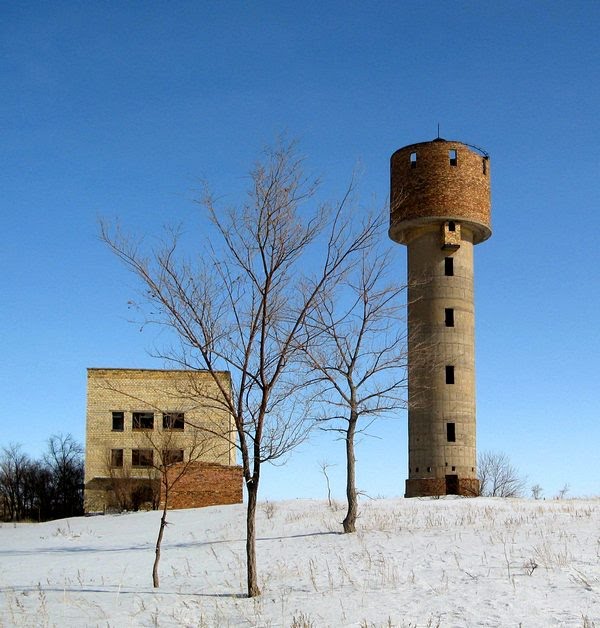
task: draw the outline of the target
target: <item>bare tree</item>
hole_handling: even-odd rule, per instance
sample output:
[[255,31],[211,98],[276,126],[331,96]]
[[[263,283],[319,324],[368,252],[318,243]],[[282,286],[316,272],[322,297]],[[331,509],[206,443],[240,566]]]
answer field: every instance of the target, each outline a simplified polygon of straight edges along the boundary
[[499,497],[517,497],[523,494],[527,480],[519,474],[517,470],[511,463],[506,454],[502,453],[486,451],[480,454],[478,458],[478,475],[480,483],[480,495],[484,496]]
[[543,493],[543,489],[541,485],[536,483],[536,484],[531,487],[531,491],[532,497],[536,500],[540,500]]
[[12,443],[6,447],[3,447],[0,456],[0,494],[2,495],[4,504],[4,518],[13,521],[20,520],[23,516],[24,512],[25,486],[26,474],[31,462],[28,456],[21,451],[21,445]]
[[51,471],[54,512],[54,518],[83,515],[83,485],[84,479],[83,446],[75,440],[71,434],[57,434],[50,437],[47,444],[47,452],[44,458],[46,464]]
[[155,556],[152,573],[153,583],[154,588],[159,588],[159,574],[158,570],[161,554],[161,545],[167,523],[167,515],[170,505],[169,499],[174,488],[194,464],[207,455],[210,447],[210,440],[202,437],[201,431],[190,425],[187,426],[194,430],[194,438],[190,439],[188,434],[184,442],[179,433],[173,430],[168,426],[155,434],[148,432],[146,436],[154,454],[152,466],[160,475],[160,495],[162,506],[161,518],[155,548]]
[[332,502],[331,491],[330,480],[328,472],[328,469],[334,465],[325,460],[323,460],[318,463],[319,467],[325,478],[326,482],[327,490],[328,506],[332,509]]
[[[304,334],[304,325],[321,295],[344,277],[354,258],[373,238],[375,229],[371,220],[350,220],[347,194],[335,208],[307,207],[317,188],[317,181],[309,181],[303,173],[302,160],[296,156],[293,145],[285,144],[266,150],[265,157],[251,172],[247,202],[238,207],[221,210],[208,192],[202,200],[212,227],[208,236],[212,245],[195,263],[179,257],[178,234],[173,232],[161,248],[145,256],[131,240],[102,226],[101,237],[117,255],[141,280],[152,308],[149,320],[172,329],[179,340],[176,349],[161,354],[184,368],[205,369],[212,374],[220,393],[209,401],[231,413],[235,423],[247,495],[246,544],[248,597],[259,596],[255,546],[255,517],[262,463],[280,458],[305,438],[309,426],[306,422],[308,397],[302,394],[298,341]],[[233,384],[230,391],[218,376],[219,370],[230,370]]]
[[389,250],[381,252],[385,236],[382,232],[362,253],[360,262],[346,280],[331,293],[321,295],[308,320],[310,332],[318,338],[318,342],[302,344],[315,382],[320,386],[319,399],[325,402],[325,414],[319,419],[324,429],[338,433],[344,441],[346,452],[346,484],[347,512],[343,522],[344,533],[354,532],[358,511],[358,504],[356,484],[355,439],[358,434],[365,431],[377,417],[406,406],[406,346],[405,327],[402,323],[403,304],[400,299],[405,287],[389,279],[391,267]]

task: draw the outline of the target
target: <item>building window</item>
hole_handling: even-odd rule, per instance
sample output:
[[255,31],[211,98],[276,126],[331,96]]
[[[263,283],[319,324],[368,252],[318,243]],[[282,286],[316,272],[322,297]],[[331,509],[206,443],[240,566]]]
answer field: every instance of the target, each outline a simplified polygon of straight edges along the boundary
[[123,468],[123,455],[124,449],[111,449],[110,464],[111,468]]
[[450,442],[456,442],[456,440],[455,423],[451,422],[449,422],[445,425],[447,425],[447,441]]
[[445,257],[445,265],[444,270],[445,276],[452,276],[454,275],[454,271],[453,258],[451,257]]
[[484,157],[482,160],[482,171],[484,176],[488,175],[487,174],[487,158]]
[[452,308],[445,308],[445,326],[448,327],[454,327],[454,309]]
[[132,467],[153,467],[153,453],[154,453],[152,449],[132,449]]
[[448,231],[453,232],[457,231],[456,230],[456,225],[454,221],[449,221],[448,224]]
[[184,430],[185,421],[184,420],[184,412],[169,412],[167,413],[163,413],[162,417],[163,425],[163,429],[168,430]]
[[457,166],[457,150],[455,149],[450,149],[449,152],[449,157],[450,165],[453,166]]
[[112,431],[124,431],[124,412],[120,411],[112,411]]
[[152,430],[154,426],[154,412],[133,412],[132,417],[132,430]]
[[454,366],[452,365],[446,365],[445,368],[445,378],[446,384],[453,384],[455,383],[455,379]]
[[183,449],[170,449],[168,450],[163,450],[162,454],[163,464],[166,466],[184,461],[184,453]]
[[431,473],[429,472],[431,472],[431,467],[427,467],[427,472]]
[[417,153],[415,152],[411,152],[410,155],[410,160],[411,168],[416,168],[417,162]]

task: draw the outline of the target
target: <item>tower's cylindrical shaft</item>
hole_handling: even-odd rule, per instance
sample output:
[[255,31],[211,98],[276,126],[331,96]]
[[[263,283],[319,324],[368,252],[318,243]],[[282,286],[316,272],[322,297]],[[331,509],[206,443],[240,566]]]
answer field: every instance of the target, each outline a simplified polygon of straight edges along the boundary
[[390,237],[406,245],[408,253],[409,474],[406,484],[406,497],[451,494],[477,495],[479,487],[476,469],[476,433],[473,278],[473,245],[489,237],[489,162],[487,156],[472,150],[463,144],[439,140],[405,147],[392,156],[392,194]]

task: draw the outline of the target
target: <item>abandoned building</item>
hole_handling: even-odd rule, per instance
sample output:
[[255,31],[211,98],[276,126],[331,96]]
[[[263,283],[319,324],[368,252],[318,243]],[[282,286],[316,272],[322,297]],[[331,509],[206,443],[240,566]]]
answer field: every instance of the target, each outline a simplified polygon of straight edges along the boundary
[[439,138],[432,141],[408,145],[396,151],[391,158],[390,239],[407,246],[408,288],[408,407],[409,472],[405,492],[406,497],[443,495],[447,494],[478,495],[479,489],[476,467],[476,433],[473,276],[473,247],[490,237],[490,163],[488,154],[471,145]]
[[210,373],[202,371],[88,368],[84,509],[87,514],[99,512],[157,506],[164,497],[164,478],[169,484],[169,507],[179,508],[238,503],[242,502],[242,470],[236,465],[235,428],[231,415],[223,405],[223,392],[232,389],[229,372],[217,373],[218,384]]

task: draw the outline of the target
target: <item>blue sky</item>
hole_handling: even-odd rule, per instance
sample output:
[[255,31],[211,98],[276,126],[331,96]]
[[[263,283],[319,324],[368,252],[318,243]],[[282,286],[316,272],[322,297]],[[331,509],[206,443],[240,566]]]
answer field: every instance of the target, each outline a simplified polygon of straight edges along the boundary
[[[573,495],[600,494],[599,330],[600,295],[597,240],[600,229],[599,4],[595,2],[229,2],[5,2],[0,9],[0,206],[5,237],[1,255],[2,273],[0,390],[5,404],[0,443],[19,442],[34,456],[43,451],[47,437],[62,430],[84,441],[86,367],[162,367],[147,354],[157,335],[131,323],[127,302],[136,293],[136,283],[98,240],[97,218],[118,218],[129,230],[152,237],[163,224],[194,220],[200,179],[206,179],[225,202],[234,203],[245,186],[245,174],[262,148],[282,133],[297,137],[312,171],[322,175],[324,197],[336,198],[358,166],[363,203],[384,206],[389,190],[389,155],[400,146],[435,138],[439,121],[442,136],[483,146],[491,155],[494,235],[476,249],[478,448],[506,452],[522,473],[552,496],[567,482]],[[358,449],[358,486],[371,495],[402,495],[407,471],[406,416],[380,423]],[[343,494],[342,444],[318,433],[281,468],[267,470],[262,487],[263,498],[325,495],[317,460],[331,461],[335,493]],[[404,251],[398,252],[398,273],[405,275]]]

